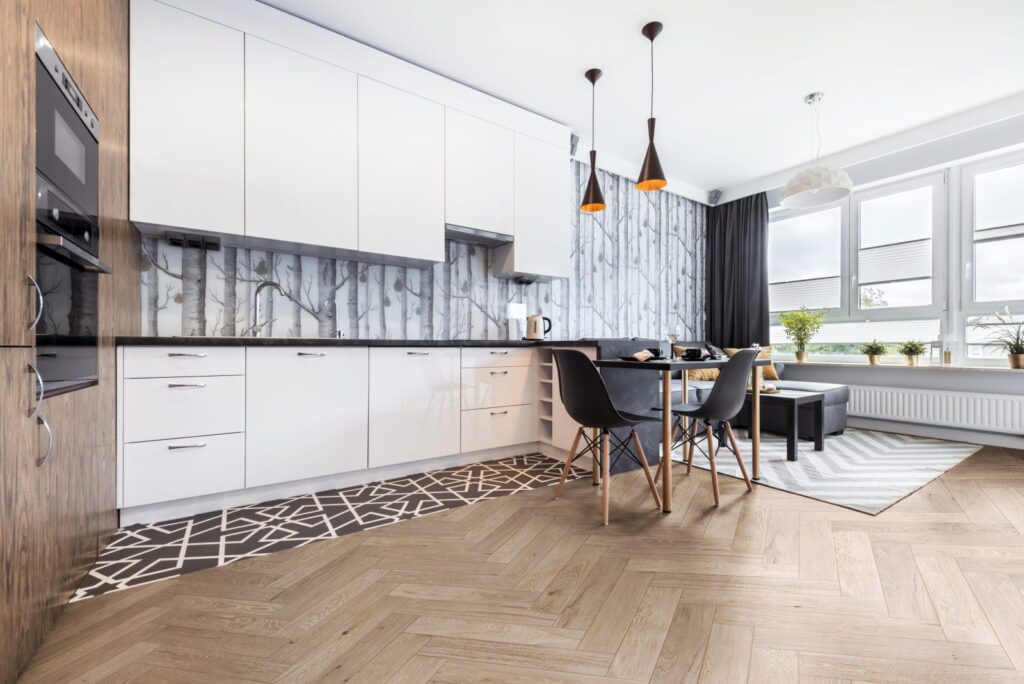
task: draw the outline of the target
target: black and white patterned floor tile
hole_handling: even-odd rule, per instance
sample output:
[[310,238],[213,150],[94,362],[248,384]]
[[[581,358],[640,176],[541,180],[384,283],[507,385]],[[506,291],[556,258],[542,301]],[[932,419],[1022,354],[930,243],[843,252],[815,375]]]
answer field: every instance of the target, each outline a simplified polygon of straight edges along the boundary
[[[111,592],[279,551],[444,510],[557,483],[563,463],[539,454],[532,454],[464,466],[459,466],[406,477],[212,512],[166,522],[121,528],[71,599],[77,601]],[[582,472],[574,468],[569,478],[575,479]]]

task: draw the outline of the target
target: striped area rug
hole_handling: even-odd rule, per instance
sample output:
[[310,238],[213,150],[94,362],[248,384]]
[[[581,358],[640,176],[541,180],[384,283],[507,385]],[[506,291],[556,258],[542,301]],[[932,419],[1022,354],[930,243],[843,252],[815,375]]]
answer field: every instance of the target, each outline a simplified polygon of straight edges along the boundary
[[[847,429],[843,435],[826,437],[824,452],[814,451],[812,441],[800,440],[798,462],[786,461],[786,441],[783,436],[763,434],[761,444],[761,484],[875,515],[927,484],[980,449],[979,445],[867,430]],[[741,477],[732,453],[726,449],[719,454],[715,451],[719,474]],[[740,450],[749,469],[751,446],[744,430],[736,430]],[[694,466],[707,469],[708,463],[704,455],[695,451]],[[680,451],[676,451],[675,461],[680,459]]]

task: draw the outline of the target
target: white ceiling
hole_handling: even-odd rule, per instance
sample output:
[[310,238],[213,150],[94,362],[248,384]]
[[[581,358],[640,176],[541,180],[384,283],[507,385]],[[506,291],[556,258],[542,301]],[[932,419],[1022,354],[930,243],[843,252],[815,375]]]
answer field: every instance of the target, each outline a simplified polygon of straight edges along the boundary
[[667,175],[702,189],[729,188],[804,163],[811,154],[808,111],[802,96],[814,90],[823,90],[824,155],[836,152],[1024,91],[1024,3],[1020,0],[697,0],[518,0],[511,2],[488,0],[263,0],[270,5],[568,125],[582,137],[581,150],[590,149],[590,91],[582,72],[593,66],[605,71],[598,85],[598,151],[638,165],[644,153],[649,99],[649,44],[639,31],[648,20],[661,20],[666,27],[655,44],[657,145]]

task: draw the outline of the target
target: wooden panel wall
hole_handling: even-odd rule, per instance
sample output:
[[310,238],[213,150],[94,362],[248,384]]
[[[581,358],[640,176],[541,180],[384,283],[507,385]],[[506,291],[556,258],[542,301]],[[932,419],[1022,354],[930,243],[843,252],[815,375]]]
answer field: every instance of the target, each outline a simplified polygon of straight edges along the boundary
[[[16,520],[22,531],[22,546],[12,561],[22,572],[29,567],[36,580],[3,589],[22,593],[9,602],[16,612],[17,638],[0,638],[0,683],[12,682],[116,528],[115,362],[113,336],[139,333],[138,235],[128,222],[128,0],[1,0],[5,108],[2,133],[5,140],[27,141],[32,154],[9,167],[5,158],[3,173],[19,174],[21,192],[33,193],[34,179],[34,98],[33,25],[38,22],[85,94],[101,122],[100,185],[101,257],[113,267],[113,275],[101,277],[99,385],[46,400],[42,411],[52,426],[56,437],[52,457],[40,468],[34,468],[36,450],[45,447],[45,436],[36,429],[31,447],[9,443],[6,428],[0,436],[4,473],[8,471],[7,462],[16,459],[9,472],[18,473],[18,481],[0,481],[7,495],[0,513],[4,530]],[[6,350],[11,370],[24,361],[14,350]],[[14,90],[19,115],[9,118],[8,99]],[[15,390],[4,385],[2,399],[6,402]],[[0,192],[9,192],[14,185],[5,183]]]

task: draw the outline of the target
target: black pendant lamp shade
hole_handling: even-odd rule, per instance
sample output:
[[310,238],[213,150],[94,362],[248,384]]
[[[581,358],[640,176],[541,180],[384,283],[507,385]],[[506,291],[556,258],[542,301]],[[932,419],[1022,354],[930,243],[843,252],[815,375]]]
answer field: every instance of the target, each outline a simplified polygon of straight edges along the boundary
[[651,115],[647,122],[648,126],[649,142],[646,153],[636,185],[639,191],[648,191],[660,189],[668,185],[654,144],[655,126],[655,119],[653,114],[654,92],[654,61],[653,42],[662,30],[663,26],[660,22],[650,22],[643,27],[642,34],[651,41]]
[[596,82],[602,75],[602,70],[594,68],[585,72],[585,76],[592,85],[592,143],[590,153],[590,175],[585,189],[580,208],[582,212],[593,213],[604,210],[606,206],[603,195],[597,176],[595,141],[595,98]]

